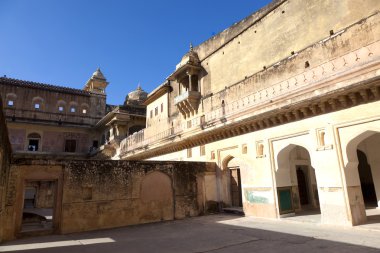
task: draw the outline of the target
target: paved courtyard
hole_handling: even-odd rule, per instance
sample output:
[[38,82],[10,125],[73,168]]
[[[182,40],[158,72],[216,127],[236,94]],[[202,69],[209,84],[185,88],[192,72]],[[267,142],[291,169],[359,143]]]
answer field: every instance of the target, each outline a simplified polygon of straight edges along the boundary
[[140,225],[114,229],[66,235],[55,235],[21,239],[0,245],[0,252],[14,251],[19,252],[68,252],[72,253],[81,252],[105,252],[109,253],[126,252],[230,252],[238,253],[243,252],[305,252],[309,253],[316,252],[380,252],[380,230],[376,227],[361,226],[352,228],[342,228],[286,219],[280,221],[260,219],[224,214],[212,215],[173,221],[151,224]]

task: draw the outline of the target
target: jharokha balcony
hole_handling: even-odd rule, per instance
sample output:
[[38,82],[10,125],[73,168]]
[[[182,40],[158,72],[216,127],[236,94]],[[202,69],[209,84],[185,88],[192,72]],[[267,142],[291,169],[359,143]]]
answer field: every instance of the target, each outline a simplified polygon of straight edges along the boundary
[[[340,49],[339,54],[335,51],[334,41],[339,35],[339,40],[350,41],[350,37],[346,34],[348,30],[356,28],[354,26],[325,39],[258,72],[236,84],[226,88],[224,99],[219,106],[206,106],[217,99],[217,94],[203,98],[204,110],[190,120],[183,119],[178,126],[169,128],[154,136],[144,136],[144,130],[128,137],[121,142],[120,158],[125,159],[143,159],[181,150],[192,147],[282,124],[351,107],[360,104],[380,100],[380,41],[370,41],[359,47],[354,47],[355,43],[348,44]],[[178,107],[179,111],[187,114],[192,110],[194,101],[201,98],[199,92],[188,91],[176,97],[174,102]],[[290,74],[287,64],[302,66]],[[260,90],[254,90],[258,82],[266,84],[259,87],[267,87]],[[317,62],[319,54],[326,55],[324,62]],[[249,88],[253,92],[248,92]]]
[[197,91],[187,91],[182,94],[174,98],[174,103],[177,107],[180,113],[186,117],[190,117],[190,116],[195,114],[198,112],[198,108],[200,101],[201,97],[201,93]]

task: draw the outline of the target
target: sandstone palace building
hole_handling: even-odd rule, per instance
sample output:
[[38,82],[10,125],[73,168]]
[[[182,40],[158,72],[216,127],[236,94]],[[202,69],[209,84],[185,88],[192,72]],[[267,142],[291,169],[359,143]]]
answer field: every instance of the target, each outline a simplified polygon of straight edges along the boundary
[[100,69],[97,69],[85,85],[83,90],[25,81],[0,76],[0,90],[11,143],[14,153],[20,155],[37,154],[41,155],[68,156],[84,156],[93,151],[104,144],[108,145],[119,142],[129,134],[139,130],[145,126],[145,106],[142,105],[147,95],[140,87],[128,95],[124,104],[119,106],[110,105],[106,104],[106,94],[105,90],[108,84]]
[[[280,219],[287,216],[320,213],[320,223],[351,226],[366,223],[368,209],[380,208],[380,2],[376,0],[344,0],[338,1],[316,0],[277,0],[199,45],[190,48],[177,64],[173,63],[173,72],[148,95],[139,88],[133,92],[122,106],[106,105],[105,89],[108,84],[100,71],[96,71],[82,90],[77,90],[0,77],[0,89],[9,137],[2,133],[3,155],[0,214],[5,225],[4,238],[11,238],[22,230],[22,211],[33,189],[54,187],[55,199],[44,198],[41,204],[53,208],[56,219],[52,221],[56,232],[64,233],[192,216],[231,207],[241,208],[246,216]],[[93,178],[102,168],[113,172],[104,172],[105,181],[99,186]],[[82,216],[84,210],[93,218],[93,224]],[[120,215],[118,224],[111,220],[114,215]],[[98,187],[108,192],[107,197]],[[112,184],[111,190],[104,185]],[[132,198],[141,202],[131,202]]]

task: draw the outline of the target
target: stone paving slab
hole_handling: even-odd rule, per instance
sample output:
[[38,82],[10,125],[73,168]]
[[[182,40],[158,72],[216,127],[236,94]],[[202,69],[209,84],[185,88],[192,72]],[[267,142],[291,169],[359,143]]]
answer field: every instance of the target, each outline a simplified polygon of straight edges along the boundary
[[295,253],[300,252],[304,253],[323,252],[380,252],[380,231],[370,231],[353,228],[345,228],[287,221],[261,219],[224,214],[212,215],[173,221],[133,226],[106,230],[64,235],[57,235],[26,238],[4,243],[0,247],[0,252],[39,252],[43,253],[58,252],[68,252],[72,253],[81,252],[107,252],[111,253],[126,252],[163,252],[168,253],[173,252],[203,252],[290,252]]

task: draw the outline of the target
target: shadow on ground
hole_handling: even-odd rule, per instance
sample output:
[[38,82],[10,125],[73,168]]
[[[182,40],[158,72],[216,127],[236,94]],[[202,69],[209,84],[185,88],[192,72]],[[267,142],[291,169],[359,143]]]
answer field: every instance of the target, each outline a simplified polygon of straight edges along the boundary
[[[56,235],[22,239],[5,243],[0,246],[0,252],[7,252],[13,250],[17,252],[39,252],[43,253],[52,252],[68,252],[72,253],[81,252],[108,252],[112,253],[125,252],[234,252],[290,252],[294,253],[301,252],[356,252],[379,252],[380,246],[378,240],[380,233],[371,231],[325,227],[313,224],[290,224],[286,222],[248,218],[222,214],[218,214],[174,221],[125,227],[113,229],[66,235]],[[366,244],[366,246],[354,244]]]

